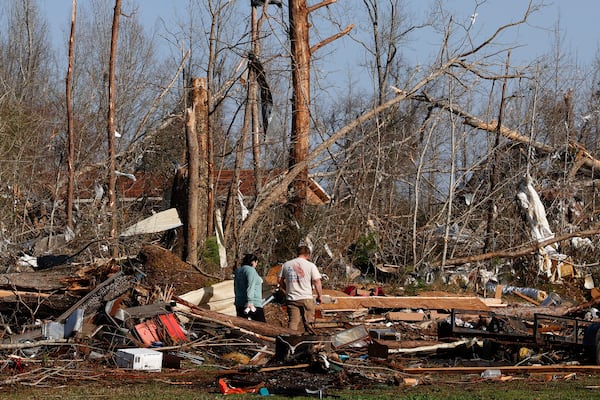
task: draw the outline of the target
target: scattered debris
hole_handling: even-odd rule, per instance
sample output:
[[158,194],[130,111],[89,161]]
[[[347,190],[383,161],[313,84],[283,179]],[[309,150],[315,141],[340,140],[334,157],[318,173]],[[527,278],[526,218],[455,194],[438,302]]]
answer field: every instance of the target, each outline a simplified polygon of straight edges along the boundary
[[[350,380],[364,385],[384,383],[406,386],[426,385],[430,371],[459,371],[463,368],[480,368],[476,373],[481,379],[510,380],[516,373],[529,373],[534,366],[554,367],[549,379],[564,379],[578,367],[594,370],[600,361],[600,322],[597,309],[600,295],[580,304],[568,303],[556,293],[531,288],[498,284],[494,274],[487,274],[477,265],[478,279],[468,279],[484,292],[466,296],[443,292],[428,292],[418,296],[399,296],[381,285],[348,284],[344,290],[326,289],[310,332],[303,333],[287,329],[286,312],[272,271],[268,273],[263,293],[268,324],[234,316],[232,281],[216,279],[179,260],[168,251],[157,246],[146,246],[136,258],[119,264],[112,260],[84,266],[74,264],[30,272],[1,274],[0,285],[7,294],[0,296],[0,306],[7,310],[0,330],[4,363],[15,374],[10,383],[32,384],[32,380],[52,381],[53,375],[48,372],[42,377],[32,375],[33,365],[43,360],[49,368],[62,368],[61,364],[77,362],[103,366],[104,371],[166,374],[170,370],[194,370],[198,367],[211,367],[217,383],[213,389],[225,394],[248,393],[320,396]],[[34,303],[41,318],[28,320]]]

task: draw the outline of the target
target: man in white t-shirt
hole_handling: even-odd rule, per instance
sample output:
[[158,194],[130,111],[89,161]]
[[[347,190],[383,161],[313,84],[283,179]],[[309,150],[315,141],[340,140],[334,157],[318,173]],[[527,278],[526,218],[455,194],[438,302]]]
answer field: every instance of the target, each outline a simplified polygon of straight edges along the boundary
[[299,246],[297,250],[298,257],[288,261],[283,264],[279,275],[279,283],[281,288],[286,294],[286,302],[289,320],[288,327],[294,330],[299,330],[301,321],[306,331],[311,329],[309,324],[314,321],[315,315],[315,299],[313,299],[313,285],[317,295],[316,298],[317,303],[321,303],[322,291],[321,275],[315,264],[310,261],[311,250],[306,246]]

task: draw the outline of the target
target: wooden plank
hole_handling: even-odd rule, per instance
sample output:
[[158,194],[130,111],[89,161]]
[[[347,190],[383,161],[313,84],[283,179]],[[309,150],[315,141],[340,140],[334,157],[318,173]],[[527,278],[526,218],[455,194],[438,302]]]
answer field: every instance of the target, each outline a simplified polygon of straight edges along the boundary
[[375,338],[371,341],[385,346],[389,349],[400,349],[404,348],[405,349],[422,347],[427,346],[434,346],[446,343],[442,342],[433,340],[427,341],[429,340],[403,340],[395,341],[391,340],[375,339]]
[[497,299],[501,299],[502,295],[502,285],[498,284],[495,289],[495,296],[493,296]]
[[45,298],[50,297],[50,293],[44,293],[34,292],[22,291],[4,290],[0,290],[0,298],[4,299],[5,298],[10,298],[18,296],[23,296],[27,297],[28,296],[40,298]]
[[482,301],[489,307],[506,307],[507,305],[508,304],[502,303],[502,299],[492,298],[481,298],[481,302]]
[[386,315],[387,319],[393,321],[403,321],[410,322],[421,321],[425,320],[426,316],[424,313],[412,312],[387,312]]
[[476,367],[441,367],[419,368],[399,368],[400,372],[411,374],[436,373],[458,374],[471,373],[479,374],[488,369],[499,369],[503,374],[512,373],[552,372],[587,372],[600,373],[600,366],[592,365],[585,366],[581,365],[573,365],[555,364],[557,365],[537,366],[498,366]]
[[512,293],[533,304],[537,306],[541,305],[540,304],[539,302],[523,294],[516,290],[515,289]]
[[335,303],[331,304],[321,304],[320,307],[324,311],[356,310],[360,308],[404,309],[450,310],[455,309],[489,311],[489,307],[478,297],[431,297],[419,296],[395,297],[387,296],[341,297],[335,299]]
[[440,313],[434,310],[430,312],[429,315],[430,320],[434,321],[446,319],[451,314],[444,313]]

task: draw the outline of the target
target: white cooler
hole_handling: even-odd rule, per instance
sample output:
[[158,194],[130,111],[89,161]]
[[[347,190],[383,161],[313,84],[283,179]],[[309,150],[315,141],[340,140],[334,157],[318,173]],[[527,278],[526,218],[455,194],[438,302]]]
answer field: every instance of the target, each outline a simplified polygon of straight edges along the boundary
[[117,364],[119,367],[140,370],[160,372],[162,367],[162,353],[155,350],[143,348],[130,348],[126,349],[122,349],[118,350],[116,358]]

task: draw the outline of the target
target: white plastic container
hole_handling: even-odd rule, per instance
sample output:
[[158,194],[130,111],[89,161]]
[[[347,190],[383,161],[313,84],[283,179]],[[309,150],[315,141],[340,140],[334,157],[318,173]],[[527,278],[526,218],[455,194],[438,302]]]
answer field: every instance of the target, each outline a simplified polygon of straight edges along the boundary
[[155,350],[143,348],[130,348],[128,349],[122,349],[118,350],[116,358],[117,365],[122,368],[126,368],[156,372],[160,372],[162,367],[162,353]]
[[487,379],[499,378],[502,375],[501,370],[497,369],[486,369],[481,373],[481,377]]

